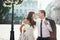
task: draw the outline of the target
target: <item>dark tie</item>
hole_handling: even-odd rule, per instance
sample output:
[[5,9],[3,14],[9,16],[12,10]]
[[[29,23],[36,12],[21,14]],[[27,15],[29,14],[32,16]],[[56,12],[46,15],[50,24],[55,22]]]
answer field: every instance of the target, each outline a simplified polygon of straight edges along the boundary
[[42,19],[40,25],[41,35],[40,33],[42,39]]

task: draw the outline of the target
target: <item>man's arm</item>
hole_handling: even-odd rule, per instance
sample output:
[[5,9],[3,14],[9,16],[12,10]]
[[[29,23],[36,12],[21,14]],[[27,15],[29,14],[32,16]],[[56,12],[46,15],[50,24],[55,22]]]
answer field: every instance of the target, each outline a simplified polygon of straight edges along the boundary
[[51,27],[49,22],[48,21],[47,28],[50,32],[54,32],[53,31]]
[[51,29],[52,27],[53,32],[50,33],[51,37],[52,38],[54,38],[50,40],[56,40],[56,24],[54,20],[46,18],[46,21],[47,19],[50,23]]

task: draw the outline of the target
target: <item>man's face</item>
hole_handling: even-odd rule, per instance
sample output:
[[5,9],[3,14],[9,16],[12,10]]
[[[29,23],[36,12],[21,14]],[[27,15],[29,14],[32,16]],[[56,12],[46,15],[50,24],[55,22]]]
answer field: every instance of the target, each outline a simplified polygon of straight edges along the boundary
[[42,18],[44,15],[44,13],[39,12],[39,15],[38,13],[39,18]]

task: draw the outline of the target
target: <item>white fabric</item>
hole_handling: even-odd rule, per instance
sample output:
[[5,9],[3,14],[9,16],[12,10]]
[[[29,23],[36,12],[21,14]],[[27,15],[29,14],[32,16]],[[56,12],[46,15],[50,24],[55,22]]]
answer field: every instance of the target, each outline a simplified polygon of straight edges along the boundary
[[[32,28],[29,24],[25,24],[24,29],[25,27],[26,32],[20,37],[23,37],[19,39],[25,40],[36,40],[34,39],[33,30],[34,30],[33,27]],[[23,38],[24,39],[22,39],[22,38]]]

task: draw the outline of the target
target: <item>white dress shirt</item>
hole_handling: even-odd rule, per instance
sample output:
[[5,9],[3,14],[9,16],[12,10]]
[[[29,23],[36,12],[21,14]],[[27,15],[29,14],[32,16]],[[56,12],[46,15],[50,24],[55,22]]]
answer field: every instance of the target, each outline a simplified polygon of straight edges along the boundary
[[[49,23],[47,25],[43,22],[47,19],[44,18],[42,22],[42,35],[43,38],[50,37],[50,32],[52,32],[52,29],[50,25],[49,21],[46,21]],[[36,26],[38,29],[38,37],[42,36],[41,35],[40,34],[40,27],[41,19],[39,17],[36,21]]]

